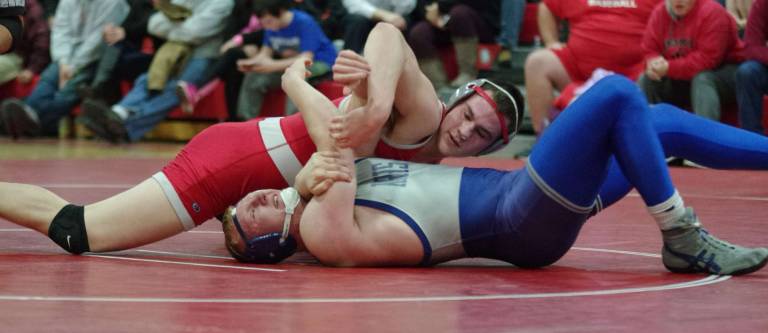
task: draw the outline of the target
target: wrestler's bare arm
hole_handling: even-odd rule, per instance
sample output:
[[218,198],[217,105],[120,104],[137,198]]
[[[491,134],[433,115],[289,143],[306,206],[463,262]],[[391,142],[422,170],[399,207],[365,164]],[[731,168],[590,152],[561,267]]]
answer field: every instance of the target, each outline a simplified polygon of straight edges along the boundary
[[[311,199],[304,210],[300,226],[300,232],[305,245],[310,253],[323,263],[327,265],[348,267],[353,266],[414,265],[419,263],[423,255],[422,246],[417,236],[403,221],[391,214],[371,208],[355,206],[354,203],[357,186],[353,170],[349,182],[337,181],[332,183],[327,191]],[[353,154],[350,149],[341,149],[339,157],[348,169],[354,170]]]
[[[365,106],[365,116],[360,120],[350,120],[348,126],[350,142],[349,146],[353,147],[360,138],[373,136],[374,130],[381,129],[392,116],[396,122],[387,135],[395,143],[410,144],[416,143],[438,130],[441,118],[441,104],[431,83],[420,70],[415,56],[402,35],[401,31],[390,24],[380,23],[370,32],[364,51],[364,61],[368,63],[369,72],[366,89],[357,89],[346,111],[353,112],[360,107]],[[354,78],[346,82],[337,78],[340,71],[336,68],[349,69],[359,56],[344,50],[340,55],[334,70],[335,79],[345,84],[354,82]],[[350,118],[357,116],[350,114]]]

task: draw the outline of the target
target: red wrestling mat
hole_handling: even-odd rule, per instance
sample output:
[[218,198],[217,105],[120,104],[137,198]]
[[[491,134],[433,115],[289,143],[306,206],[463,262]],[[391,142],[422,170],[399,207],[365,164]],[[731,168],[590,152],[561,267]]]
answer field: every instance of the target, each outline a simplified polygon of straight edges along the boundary
[[[497,332],[520,331],[601,332],[634,331],[704,332],[723,330],[745,332],[768,332],[768,270],[737,278],[668,274],[659,258],[661,242],[658,231],[636,195],[632,195],[587,223],[574,249],[555,265],[541,270],[522,270],[499,262],[487,260],[460,260],[433,268],[338,269],[321,267],[308,256],[295,257],[280,266],[241,265],[227,256],[218,222],[209,222],[192,231],[137,250],[86,256],[68,255],[43,236],[0,219],[0,326],[4,332],[285,332]],[[686,202],[695,207],[704,224],[718,236],[747,246],[768,245],[765,234],[768,205],[768,173],[675,169],[672,173]],[[69,200],[84,204],[111,195],[154,174],[166,161],[157,159],[116,160],[0,161],[0,180],[42,184]],[[448,164],[508,168],[521,167],[523,162],[485,159],[449,160]]]

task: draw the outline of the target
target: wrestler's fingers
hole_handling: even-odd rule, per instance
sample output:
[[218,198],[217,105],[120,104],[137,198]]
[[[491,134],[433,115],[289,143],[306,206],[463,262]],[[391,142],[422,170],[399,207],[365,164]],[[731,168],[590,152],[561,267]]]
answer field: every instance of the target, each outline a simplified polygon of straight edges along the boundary
[[362,80],[368,77],[368,73],[351,73],[349,74],[334,74],[334,81],[343,85],[348,85],[357,83]]
[[334,65],[342,65],[348,67],[355,68],[359,70],[365,70],[370,71],[371,67],[364,58],[338,58]]

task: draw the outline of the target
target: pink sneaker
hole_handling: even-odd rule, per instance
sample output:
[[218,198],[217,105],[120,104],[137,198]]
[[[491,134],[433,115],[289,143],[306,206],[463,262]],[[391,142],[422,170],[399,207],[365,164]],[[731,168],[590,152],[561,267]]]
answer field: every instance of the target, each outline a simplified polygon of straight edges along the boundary
[[176,89],[176,93],[180,101],[180,105],[184,113],[190,114],[194,112],[194,105],[199,101],[198,91],[197,87],[193,84],[183,81],[178,81]]

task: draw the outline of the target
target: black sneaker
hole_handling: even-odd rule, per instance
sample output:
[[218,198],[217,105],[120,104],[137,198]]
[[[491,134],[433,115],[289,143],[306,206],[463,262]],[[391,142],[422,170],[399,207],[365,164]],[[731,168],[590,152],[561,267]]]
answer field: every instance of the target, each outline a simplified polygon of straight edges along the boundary
[[96,100],[90,99],[83,102],[82,107],[83,113],[79,118],[79,122],[82,124],[97,136],[112,143],[119,143],[126,140],[128,134],[123,121],[108,105]]
[[3,102],[1,109],[2,109],[3,124],[5,124],[6,132],[15,139],[17,139],[22,136],[39,136],[41,132],[41,128],[39,118],[36,112],[32,108],[22,101],[14,97]]

